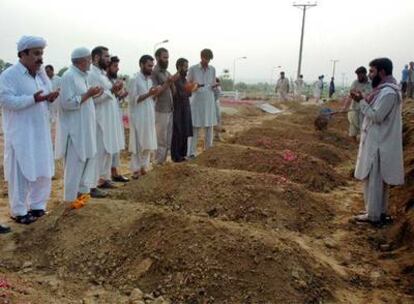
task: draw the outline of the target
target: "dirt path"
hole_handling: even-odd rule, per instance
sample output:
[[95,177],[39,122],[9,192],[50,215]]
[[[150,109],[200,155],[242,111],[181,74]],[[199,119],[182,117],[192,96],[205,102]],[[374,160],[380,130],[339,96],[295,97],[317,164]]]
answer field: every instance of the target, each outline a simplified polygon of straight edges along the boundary
[[[88,206],[64,218],[60,217],[59,196],[62,181],[55,181],[50,215],[44,220],[29,227],[12,226],[15,233],[0,238],[0,279],[5,278],[12,287],[0,287],[0,303],[42,303],[99,303],[128,303],[132,289],[138,287],[154,296],[163,295],[174,303],[397,303],[414,303],[413,292],[404,288],[410,283],[402,274],[394,253],[386,245],[384,234],[387,230],[352,224],[348,219],[362,208],[361,185],[349,178],[356,146],[347,142],[345,118],[338,118],[326,134],[313,134],[312,123],[317,108],[283,104],[294,115],[266,116],[254,107],[241,107],[224,115],[224,142],[193,162],[185,164],[171,164],[157,168],[141,180],[126,185],[113,192],[111,200],[92,201]],[[6,199],[0,200],[0,221],[7,221]],[[283,165],[272,168],[275,157]],[[311,163],[315,167],[316,176],[310,168],[302,170]]]

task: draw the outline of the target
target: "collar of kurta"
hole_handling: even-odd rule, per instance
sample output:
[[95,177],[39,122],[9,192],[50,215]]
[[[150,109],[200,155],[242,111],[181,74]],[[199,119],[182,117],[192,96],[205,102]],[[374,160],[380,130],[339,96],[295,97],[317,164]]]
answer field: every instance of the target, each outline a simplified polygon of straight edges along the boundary
[[207,68],[204,68],[200,62],[198,65],[199,69],[204,70],[209,70],[210,69],[210,65],[207,66]]
[[79,69],[79,68],[74,65],[72,65],[71,68],[76,72],[82,76],[85,77],[87,76],[87,72],[84,72]]

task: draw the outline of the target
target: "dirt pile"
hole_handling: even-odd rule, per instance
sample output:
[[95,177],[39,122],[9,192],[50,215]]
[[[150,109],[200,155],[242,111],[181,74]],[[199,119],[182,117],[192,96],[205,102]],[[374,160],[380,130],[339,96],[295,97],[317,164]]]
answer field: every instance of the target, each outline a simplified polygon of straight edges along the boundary
[[350,153],[346,150],[341,149],[337,146],[325,143],[316,138],[314,133],[306,131],[303,133],[300,131],[292,132],[285,128],[264,128],[256,127],[240,133],[228,141],[240,145],[251,146],[265,149],[280,150],[290,150],[294,152],[300,152],[305,153],[320,159],[332,165],[337,165],[342,162],[346,161],[350,159]]
[[190,164],[172,164],[157,169],[146,176],[138,183],[131,183],[114,195],[119,199],[146,202],[191,214],[206,216],[223,220],[252,223],[274,229],[279,228],[287,228],[291,230],[311,233],[311,228],[322,225],[333,215],[328,202],[320,202],[310,193],[304,190],[299,186],[291,183],[284,177],[276,175],[233,170],[219,170],[212,168],[205,168]]
[[[145,292],[158,296],[166,294],[176,303],[275,303],[275,296],[278,303],[318,303],[332,297],[328,290],[338,279],[330,268],[316,260],[288,238],[281,238],[278,233],[239,225],[233,223],[168,211],[164,209],[131,202],[112,201],[111,206],[92,203],[77,213],[57,220],[53,215],[35,226],[34,230],[28,233],[28,241],[21,244],[20,250],[28,252],[34,267],[45,269],[57,269],[58,276],[63,279],[78,280],[79,286],[84,279],[93,282],[97,285],[109,285],[128,293],[138,285]],[[128,210],[127,215],[119,210]]]
[[403,245],[414,246],[414,164],[414,106],[412,101],[410,102],[406,102],[403,113],[403,133],[404,155],[405,185],[400,187],[394,187],[391,191],[391,199],[390,204],[394,214],[398,215],[399,221],[392,231],[391,236],[395,246],[399,246]]
[[304,185],[308,190],[319,192],[326,192],[331,190],[336,187],[345,185],[346,179],[340,175],[331,167],[321,160],[300,152],[293,152],[289,150],[282,151],[276,150],[261,149],[236,145],[221,144],[209,150],[202,154],[196,159],[196,163],[203,166],[224,169],[231,169],[273,174],[281,176],[289,180]]

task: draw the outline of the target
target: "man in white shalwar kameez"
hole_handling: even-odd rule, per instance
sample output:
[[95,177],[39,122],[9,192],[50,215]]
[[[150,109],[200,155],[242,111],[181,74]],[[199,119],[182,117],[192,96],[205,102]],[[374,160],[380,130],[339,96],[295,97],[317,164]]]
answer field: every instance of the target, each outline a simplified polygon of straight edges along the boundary
[[295,95],[298,99],[298,100],[302,101],[302,95],[304,94],[305,84],[303,79],[303,75],[299,75],[299,78],[295,80]]
[[[359,136],[363,118],[363,116],[360,110],[359,102],[354,101],[351,96],[350,96],[345,99],[345,103],[343,111],[348,111],[347,115],[349,123],[349,136],[352,137],[355,142],[358,142],[358,134]],[[368,79],[366,67],[360,66],[362,67],[357,68],[355,72],[357,75],[357,79],[352,82],[350,89],[350,95],[355,91],[360,91],[365,96],[369,94],[372,90],[372,86]]]
[[0,104],[2,108],[2,113],[4,136],[4,160],[5,178],[8,183],[8,193],[12,218],[18,223],[29,224],[45,214],[46,207],[51,191],[51,179],[54,173],[54,166],[48,107],[47,102],[53,102],[58,96],[59,92],[53,92],[50,82],[42,66],[43,51],[46,45],[46,41],[39,37],[24,36],[18,41],[17,48],[19,61],[0,75]]
[[281,71],[283,72],[280,72],[280,77],[277,82],[275,90],[276,90],[276,93],[278,93],[280,98],[282,101],[286,101],[288,100],[289,86],[289,81],[286,77],[285,79],[285,72]]
[[372,81],[373,92],[364,97],[361,91],[352,93],[354,100],[360,103],[360,109],[364,117],[361,132],[361,137],[355,173],[355,177],[363,181],[364,185],[364,197],[366,212],[354,217],[357,222],[369,222],[373,224],[383,224],[387,222],[388,192],[389,185],[400,185],[404,183],[402,135],[402,118],[401,113],[402,99],[399,87],[396,81],[392,76],[393,64],[388,58],[380,58],[371,61],[369,75]]
[[323,83],[324,75],[320,75],[322,76],[319,76],[317,81],[314,83],[313,88],[313,95],[315,99],[315,102],[318,103],[320,102],[320,99],[323,92]]
[[151,152],[157,151],[157,142],[155,122],[155,106],[153,97],[157,95],[161,89],[160,87],[154,87],[151,78],[154,62],[153,56],[145,55],[140,58],[140,71],[132,81],[129,95],[130,133],[129,150],[132,154],[130,167],[133,173],[133,178],[138,179],[140,175],[145,175],[149,167]]
[[187,80],[198,84],[198,88],[192,95],[190,100],[191,104],[191,109],[193,129],[193,137],[189,139],[189,157],[192,158],[196,156],[197,152],[198,137],[200,129],[205,129],[205,138],[204,149],[206,150],[212,147],[213,145],[214,126],[218,124],[217,120],[216,105],[214,90],[218,85],[216,82],[216,72],[214,67],[209,64],[214,55],[210,49],[203,49],[201,52],[201,61],[199,64],[191,66],[188,72]]
[[86,203],[89,198],[90,189],[96,182],[96,167],[95,162],[97,150],[96,149],[96,129],[95,106],[92,97],[102,94],[103,89],[99,87],[91,87],[88,81],[88,71],[91,64],[91,58],[90,51],[86,48],[81,47],[74,50],[71,55],[71,59],[73,64],[65,73],[62,77],[60,103],[58,110],[58,118],[56,142],[56,158],[60,159],[64,158],[64,199],[65,203],[76,209],[81,207]]
[[[106,70],[110,63],[110,58],[107,47],[99,46],[92,49],[92,59],[93,63],[88,75],[88,81],[91,86],[97,86],[102,87],[104,91],[102,95],[94,98],[95,105],[97,129],[96,128],[97,142],[97,187],[109,189],[115,187],[111,181],[111,174],[112,156],[118,153],[123,149],[122,134],[123,130],[121,126],[118,103],[115,94],[122,89],[123,84],[122,81],[118,81],[113,85],[106,75]],[[91,197],[102,197],[103,191],[98,191],[95,187],[91,189]]]
[[[122,130],[119,139],[120,143],[123,148],[125,147],[125,135],[123,121],[123,113],[122,104],[124,103],[125,99],[128,95],[125,84],[123,80],[123,89],[116,93],[117,103],[119,111],[120,121],[120,130]],[[129,181],[129,179],[118,172],[118,168],[121,164],[120,155],[121,153],[112,154],[111,175],[112,181],[116,182],[120,182],[124,183]],[[120,59],[116,56],[111,56],[111,60],[110,64],[107,69],[107,75],[109,79],[113,85],[121,80],[118,77],[119,65]]]
[[[45,68],[46,73],[49,78],[51,82],[53,91],[55,91],[60,90],[60,86],[61,78],[58,76],[54,74],[54,69],[52,65],[46,65]],[[54,103],[50,104],[49,105],[49,109],[52,123],[55,123],[57,118],[57,114],[59,103],[59,99],[57,99]]]

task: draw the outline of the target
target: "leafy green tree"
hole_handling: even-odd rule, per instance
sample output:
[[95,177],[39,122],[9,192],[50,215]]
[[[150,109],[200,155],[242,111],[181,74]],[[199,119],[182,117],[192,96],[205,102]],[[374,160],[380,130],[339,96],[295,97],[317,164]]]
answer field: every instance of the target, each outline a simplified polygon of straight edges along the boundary
[[60,78],[66,71],[67,69],[68,71],[68,67],[64,67],[62,68],[61,68],[57,74]]
[[231,91],[233,87],[233,81],[230,77],[230,74],[228,69],[224,69],[222,75],[219,76],[221,86],[223,91]]
[[0,59],[0,73],[2,72],[12,65],[12,64],[9,63],[4,61],[5,60]]

